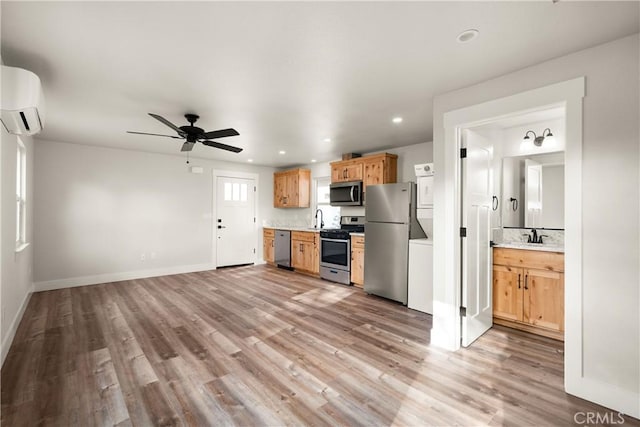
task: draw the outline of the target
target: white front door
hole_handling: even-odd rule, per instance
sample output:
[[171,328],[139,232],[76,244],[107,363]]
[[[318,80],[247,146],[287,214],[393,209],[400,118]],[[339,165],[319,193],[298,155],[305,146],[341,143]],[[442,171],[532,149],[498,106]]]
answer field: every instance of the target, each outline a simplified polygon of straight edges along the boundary
[[493,190],[491,168],[493,152],[492,143],[487,139],[469,130],[464,130],[462,136],[462,146],[466,148],[466,158],[461,159],[462,165],[462,227],[466,227],[466,237],[462,237],[462,305],[466,312],[462,318],[462,327],[461,342],[464,347],[468,346],[492,326],[492,290],[490,240],[490,216]]
[[216,216],[213,221],[216,233],[216,255],[217,260],[216,265],[220,267],[253,263],[255,259],[256,246],[255,227],[255,187],[254,180],[250,179],[218,176],[216,186]]

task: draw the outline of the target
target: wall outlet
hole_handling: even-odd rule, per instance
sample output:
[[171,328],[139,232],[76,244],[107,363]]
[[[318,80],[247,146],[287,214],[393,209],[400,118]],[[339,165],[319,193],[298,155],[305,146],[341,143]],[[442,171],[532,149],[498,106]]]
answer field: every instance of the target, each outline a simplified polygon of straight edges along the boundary
[[141,262],[143,262],[146,260],[146,256],[145,253],[142,253],[140,257]]
[[156,258],[156,254],[155,252],[151,252],[150,257],[151,260],[155,260]]

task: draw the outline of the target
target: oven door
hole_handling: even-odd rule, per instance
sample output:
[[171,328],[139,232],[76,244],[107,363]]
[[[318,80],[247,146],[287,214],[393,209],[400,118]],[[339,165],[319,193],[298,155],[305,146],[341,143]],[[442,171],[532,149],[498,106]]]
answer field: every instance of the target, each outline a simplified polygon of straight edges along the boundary
[[320,238],[321,245],[320,252],[321,259],[320,260],[320,265],[324,267],[332,268],[350,271],[351,250],[350,249],[350,239],[345,240],[340,239]]

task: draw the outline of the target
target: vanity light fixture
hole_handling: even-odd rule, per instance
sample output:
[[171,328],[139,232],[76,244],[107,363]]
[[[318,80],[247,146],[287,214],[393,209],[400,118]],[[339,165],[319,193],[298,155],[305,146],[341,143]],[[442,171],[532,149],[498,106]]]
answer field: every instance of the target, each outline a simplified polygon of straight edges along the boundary
[[532,133],[534,138],[534,145],[538,147],[542,146],[544,140],[549,137],[553,137],[553,135],[550,129],[546,128],[543,132],[541,136],[537,136],[535,132],[531,130],[527,131],[525,135],[524,140],[528,141],[530,138],[529,133]]

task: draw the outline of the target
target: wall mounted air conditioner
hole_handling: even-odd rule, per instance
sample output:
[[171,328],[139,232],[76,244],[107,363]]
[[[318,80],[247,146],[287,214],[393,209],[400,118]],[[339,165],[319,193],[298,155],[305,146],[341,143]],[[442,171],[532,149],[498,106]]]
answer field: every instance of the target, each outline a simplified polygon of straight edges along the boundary
[[20,68],[10,67],[2,65],[0,72],[1,87],[0,98],[0,120],[9,133],[19,135],[33,135],[37,133],[43,128],[44,120],[44,98],[39,77],[32,72]]

